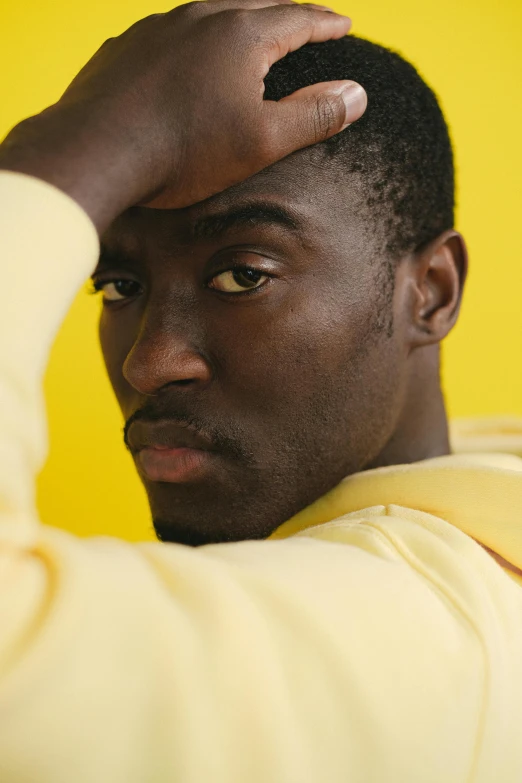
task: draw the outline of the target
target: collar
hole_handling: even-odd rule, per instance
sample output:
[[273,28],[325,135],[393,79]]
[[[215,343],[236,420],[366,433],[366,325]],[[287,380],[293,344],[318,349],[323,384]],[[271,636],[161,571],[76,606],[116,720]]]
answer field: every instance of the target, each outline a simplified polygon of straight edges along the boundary
[[511,454],[491,454],[472,453],[444,456],[407,465],[399,465],[369,470],[349,476],[333,489],[279,527],[269,538],[283,539],[313,526],[323,524],[346,514],[360,511],[378,505],[387,506],[393,504],[429,513],[445,520],[522,569],[522,459]]

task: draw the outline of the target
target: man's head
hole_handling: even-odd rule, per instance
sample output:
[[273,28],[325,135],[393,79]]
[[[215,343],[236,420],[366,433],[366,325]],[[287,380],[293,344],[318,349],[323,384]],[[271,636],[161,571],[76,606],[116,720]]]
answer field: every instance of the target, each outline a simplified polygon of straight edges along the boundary
[[162,539],[193,543],[263,537],[351,473],[379,465],[407,462],[443,453],[448,449],[445,416],[439,384],[438,345],[456,321],[467,261],[460,237],[453,230],[453,162],[447,128],[434,96],[410,65],[393,53],[361,39],[349,38],[307,46],[274,65],[266,80],[266,99],[278,100],[300,88],[319,81],[354,79],[366,87],[369,103],[365,117],[329,141],[293,155],[239,185],[187,209],[172,211],[133,209],[119,218],[107,233],[95,281],[107,298],[99,330],[109,375],[126,420],[125,437],[148,493],[155,527]]

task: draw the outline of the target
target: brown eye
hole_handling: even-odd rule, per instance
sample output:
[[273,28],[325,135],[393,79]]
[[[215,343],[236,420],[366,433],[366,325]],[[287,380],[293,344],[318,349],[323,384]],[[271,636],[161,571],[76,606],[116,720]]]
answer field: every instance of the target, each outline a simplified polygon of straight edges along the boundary
[[118,279],[106,282],[100,281],[94,283],[95,290],[103,292],[103,300],[106,302],[114,302],[135,296],[140,292],[140,285],[136,282],[132,280]]
[[226,271],[215,276],[211,282],[210,287],[223,292],[230,293],[238,293],[247,290],[258,288],[268,279],[268,275],[264,274],[258,270],[248,267],[244,267]]

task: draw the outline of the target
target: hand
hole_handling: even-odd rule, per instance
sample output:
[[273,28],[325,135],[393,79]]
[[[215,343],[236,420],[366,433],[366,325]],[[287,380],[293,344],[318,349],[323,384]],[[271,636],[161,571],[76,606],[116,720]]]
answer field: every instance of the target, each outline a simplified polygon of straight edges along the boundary
[[263,101],[264,79],[273,63],[304,44],[342,37],[349,31],[350,20],[317,6],[262,0],[213,0],[193,3],[139,21],[118,38],[108,40],[81,71],[56,105],[17,126],[0,148],[0,167],[34,174],[62,188],[84,207],[101,232],[123,210],[137,203],[160,208],[179,208],[198,202],[250,176],[296,150],[324,140],[361,116],[367,106],[363,88],[350,82],[332,82],[305,88],[278,102]]

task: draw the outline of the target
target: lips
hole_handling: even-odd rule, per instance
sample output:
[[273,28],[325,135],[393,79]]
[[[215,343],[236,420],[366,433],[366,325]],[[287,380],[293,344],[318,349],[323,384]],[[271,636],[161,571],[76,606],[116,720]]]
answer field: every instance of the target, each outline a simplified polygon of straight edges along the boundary
[[136,459],[139,468],[146,478],[155,482],[179,483],[200,478],[215,457],[215,450],[212,441],[190,427],[167,421],[148,422],[137,420],[130,425],[127,437],[129,447]]

